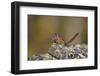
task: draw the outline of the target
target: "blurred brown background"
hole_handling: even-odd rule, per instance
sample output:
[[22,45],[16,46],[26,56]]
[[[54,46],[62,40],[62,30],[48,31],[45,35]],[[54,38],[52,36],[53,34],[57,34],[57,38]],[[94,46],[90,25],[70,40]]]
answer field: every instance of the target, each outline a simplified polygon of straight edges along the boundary
[[87,45],[87,41],[88,37],[87,39],[88,34],[87,36],[88,26],[88,18],[86,17],[77,17],[71,16],[73,17],[69,16],[51,16],[35,15],[28,15],[28,55],[29,57],[33,55],[33,54],[37,54],[46,53],[52,42],[53,41],[49,38],[51,38],[51,34],[53,33],[57,33],[61,35],[65,40],[66,42],[72,38],[76,33],[79,33],[79,36],[71,43],[73,44],[82,43],[86,43]]

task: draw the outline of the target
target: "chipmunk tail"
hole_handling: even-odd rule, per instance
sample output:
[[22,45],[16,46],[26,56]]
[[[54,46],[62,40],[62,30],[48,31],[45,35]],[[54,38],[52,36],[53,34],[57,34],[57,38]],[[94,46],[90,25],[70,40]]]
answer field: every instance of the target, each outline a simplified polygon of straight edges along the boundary
[[68,44],[72,42],[79,34],[80,33],[76,33],[66,44]]

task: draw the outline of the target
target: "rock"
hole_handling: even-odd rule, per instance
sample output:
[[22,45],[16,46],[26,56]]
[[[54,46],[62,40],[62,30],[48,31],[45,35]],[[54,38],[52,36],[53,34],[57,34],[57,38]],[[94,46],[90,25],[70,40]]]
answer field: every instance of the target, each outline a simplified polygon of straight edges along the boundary
[[88,49],[86,44],[81,44],[71,45],[67,46],[53,43],[49,48],[48,52],[44,54],[34,55],[31,57],[27,59],[30,60],[53,60],[66,59],[81,59],[89,57],[88,56]]
[[[51,47],[53,46],[50,47],[48,52],[50,52],[48,53],[57,59],[64,59],[66,55],[66,51],[62,48],[64,48],[64,45],[57,45],[55,46]],[[55,48],[56,48],[56,49],[55,50]]]

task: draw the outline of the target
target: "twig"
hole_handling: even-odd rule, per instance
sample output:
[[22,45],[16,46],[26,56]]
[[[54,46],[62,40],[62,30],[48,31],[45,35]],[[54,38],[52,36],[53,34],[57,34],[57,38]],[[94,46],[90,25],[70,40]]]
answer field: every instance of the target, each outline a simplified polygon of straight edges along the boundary
[[48,51],[48,54],[57,59],[60,59],[50,53]]

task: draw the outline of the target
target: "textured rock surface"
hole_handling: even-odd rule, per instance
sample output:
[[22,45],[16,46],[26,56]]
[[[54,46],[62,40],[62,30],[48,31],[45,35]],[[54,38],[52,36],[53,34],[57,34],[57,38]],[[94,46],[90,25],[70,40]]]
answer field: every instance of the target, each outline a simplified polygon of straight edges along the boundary
[[81,59],[89,57],[88,56],[88,49],[86,44],[82,44],[70,45],[64,46],[66,45],[59,45],[61,44],[57,45],[58,44],[53,43],[48,50],[48,52],[44,54],[33,55],[32,57],[28,58],[28,60],[53,60],[66,59]]

